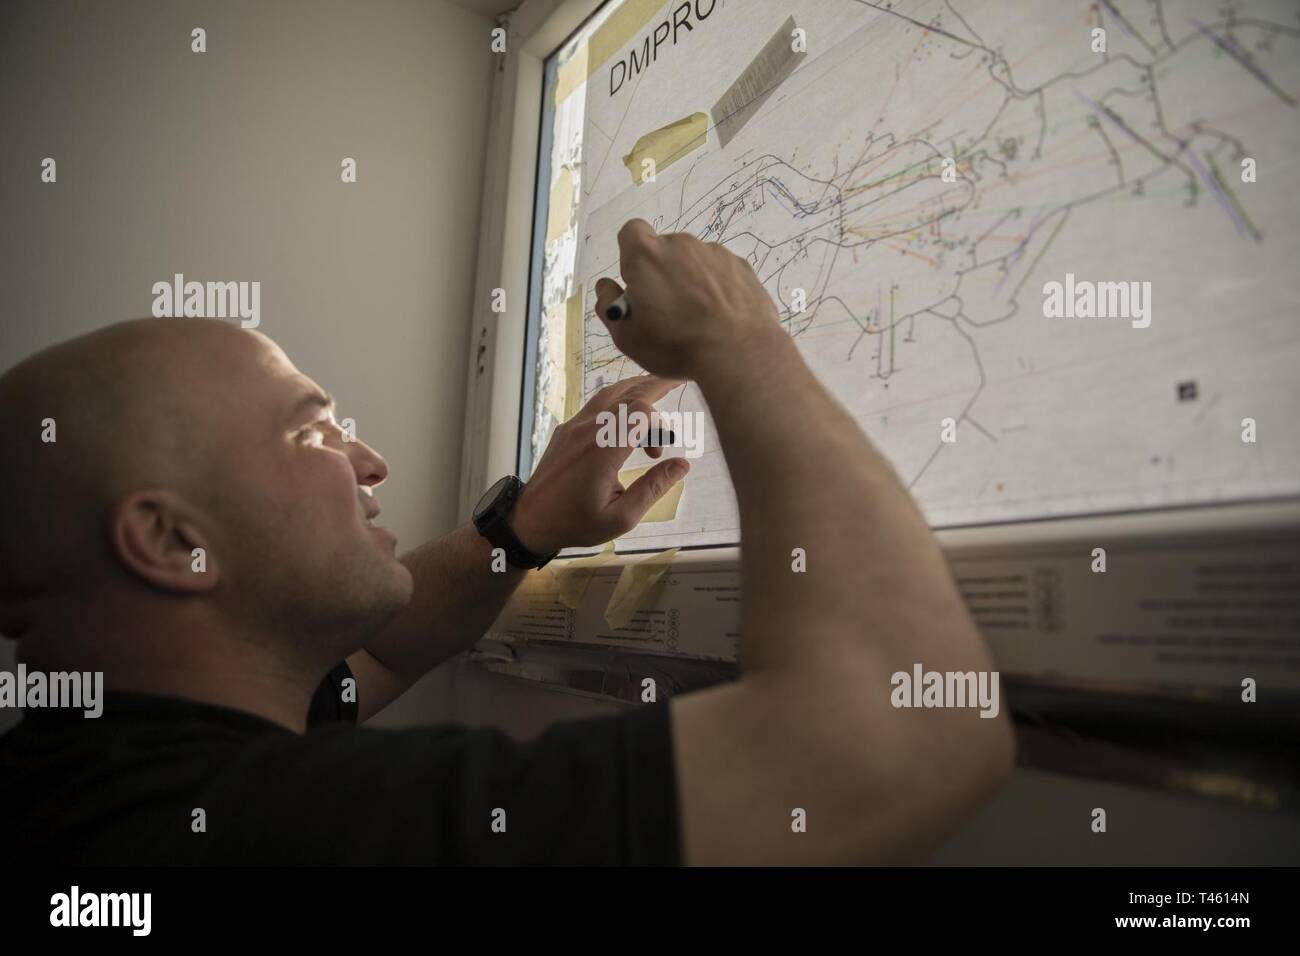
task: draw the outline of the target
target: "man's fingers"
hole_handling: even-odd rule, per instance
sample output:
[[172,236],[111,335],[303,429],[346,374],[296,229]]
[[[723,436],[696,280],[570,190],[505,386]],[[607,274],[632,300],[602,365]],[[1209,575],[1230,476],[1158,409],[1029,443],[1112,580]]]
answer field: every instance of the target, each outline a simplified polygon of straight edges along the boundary
[[599,278],[595,285],[596,300],[595,309],[597,316],[604,320],[606,308],[624,292],[623,288],[618,282],[606,277]]
[[625,395],[639,379],[647,377],[643,375],[617,381],[603,387],[596,392],[584,407],[584,411],[589,410],[595,411],[608,410],[615,410]]
[[629,434],[629,441],[644,449],[649,458],[656,459],[661,458],[663,451],[662,445],[671,443],[673,436],[668,429],[662,428],[658,411],[651,402],[643,398],[630,398],[619,403],[628,407],[628,421],[645,423],[636,436]]
[[584,410],[616,410],[619,404],[643,401],[651,404],[668,394],[672,389],[683,384],[683,380],[665,378],[647,373],[621,380],[605,387],[595,393]]
[[656,464],[634,482],[610,507],[611,517],[615,518],[617,526],[629,531],[637,525],[652,506],[689,472],[689,465],[685,458],[673,458]]
[[644,219],[632,219],[624,224],[617,236],[620,252],[620,268],[625,276],[629,274],[628,266],[635,267],[642,257],[657,247],[658,237],[652,226]]
[[623,381],[631,383],[631,387],[625,392],[621,393],[620,398],[625,401],[636,400],[643,400],[650,403],[657,401],[667,395],[670,391],[683,384],[685,380],[668,378],[650,374],[639,375]]

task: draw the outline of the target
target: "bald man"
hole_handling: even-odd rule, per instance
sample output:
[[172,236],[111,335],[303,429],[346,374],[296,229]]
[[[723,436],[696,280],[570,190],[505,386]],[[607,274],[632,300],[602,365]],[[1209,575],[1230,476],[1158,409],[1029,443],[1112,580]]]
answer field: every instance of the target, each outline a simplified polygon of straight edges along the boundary
[[[923,519],[886,463],[808,370],[749,265],[723,248],[682,235],[659,236],[635,219],[618,236],[631,318],[606,323],[615,345],[651,373],[604,389],[556,433],[527,485],[506,477],[480,504],[477,521],[397,558],[394,535],[376,524],[387,466],[376,451],[340,431],[329,396],[265,336],[210,320],[150,319],[113,326],[36,354],[0,377],[0,432],[9,444],[0,475],[6,518],[0,549],[0,625],[31,672],[102,672],[107,690],[98,719],[71,709],[32,709],[0,742],[0,844],[51,861],[99,863],[834,863],[920,860],[1006,776],[1014,749],[1007,716],[967,708],[901,709],[890,701],[895,671],[989,672],[992,664]],[[742,530],[742,675],[736,682],[607,718],[560,723],[524,746],[495,731],[449,726],[398,731],[357,728],[423,674],[479,639],[527,572],[567,546],[597,545],[627,532],[688,468],[684,459],[664,459],[625,490],[617,472],[632,450],[598,446],[596,415],[622,406],[647,412],[683,379],[695,380],[709,404],[739,499]],[[598,283],[597,315],[625,289],[607,278]],[[503,544],[512,566],[494,574],[491,553]],[[807,572],[792,572],[792,548],[807,554]]]

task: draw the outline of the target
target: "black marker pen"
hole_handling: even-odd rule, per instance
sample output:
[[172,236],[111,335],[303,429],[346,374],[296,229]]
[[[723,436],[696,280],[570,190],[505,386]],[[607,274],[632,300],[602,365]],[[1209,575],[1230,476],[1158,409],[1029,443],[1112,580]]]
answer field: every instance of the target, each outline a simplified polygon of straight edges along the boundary
[[626,292],[624,292],[612,303],[606,307],[605,312],[606,318],[610,321],[615,321],[626,318],[630,315],[630,305],[629,305]]

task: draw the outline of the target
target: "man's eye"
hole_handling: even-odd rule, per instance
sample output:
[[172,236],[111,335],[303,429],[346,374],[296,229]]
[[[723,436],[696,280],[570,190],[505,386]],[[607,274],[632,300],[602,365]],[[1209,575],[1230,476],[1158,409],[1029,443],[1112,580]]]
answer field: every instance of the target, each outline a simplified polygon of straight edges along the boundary
[[323,435],[319,429],[313,425],[298,431],[297,436],[298,440],[304,443],[313,444],[320,444],[323,439]]

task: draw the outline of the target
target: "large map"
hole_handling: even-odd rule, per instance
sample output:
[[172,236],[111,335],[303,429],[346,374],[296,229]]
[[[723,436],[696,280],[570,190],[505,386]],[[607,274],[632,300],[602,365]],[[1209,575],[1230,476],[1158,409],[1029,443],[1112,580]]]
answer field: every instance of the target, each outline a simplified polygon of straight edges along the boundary
[[[806,360],[890,460],[936,527],[1300,494],[1300,193],[1292,171],[1300,146],[1300,3],[1124,0],[1074,2],[695,0],[660,4],[629,1],[608,9],[562,52],[548,93],[554,105],[532,450],[539,454],[554,424],[602,385],[642,371],[616,350],[592,311],[597,277],[618,277],[617,230],[630,217],[723,244],[753,264]],[[673,517],[640,525],[619,549],[735,543],[739,536],[734,493],[711,424]],[[697,386],[688,383],[659,404],[674,411],[706,410]],[[1071,301],[1064,316],[1046,306],[1050,282]],[[1075,308],[1075,290],[1096,286],[1096,304]]]

